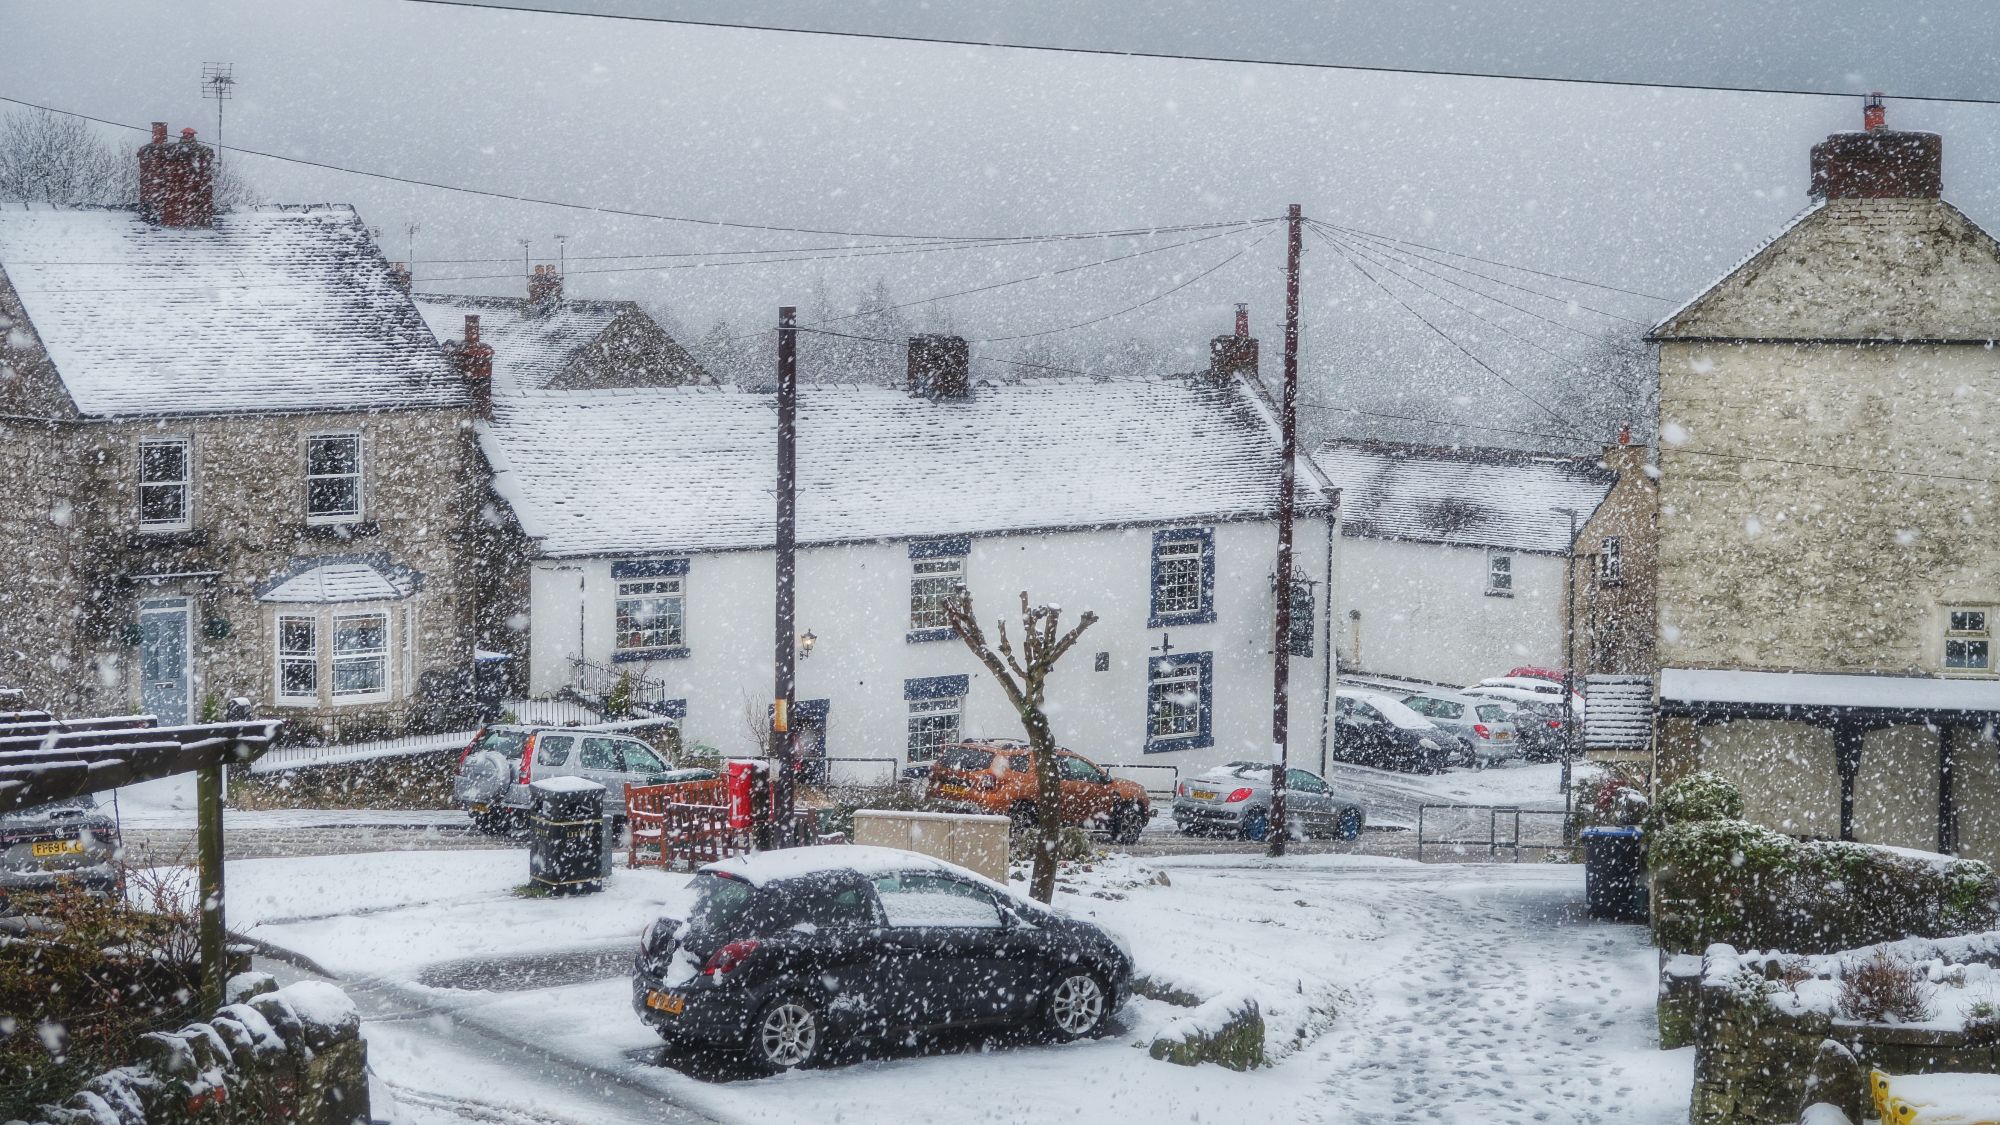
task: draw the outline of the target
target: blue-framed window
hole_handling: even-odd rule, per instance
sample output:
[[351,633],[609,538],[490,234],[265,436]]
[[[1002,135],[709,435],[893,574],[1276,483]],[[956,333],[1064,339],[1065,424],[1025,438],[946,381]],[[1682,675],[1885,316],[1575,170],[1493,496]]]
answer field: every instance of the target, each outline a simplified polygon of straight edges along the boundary
[[970,546],[969,536],[957,536],[940,539],[913,541],[908,545],[911,564],[910,589],[910,618],[906,638],[907,644],[950,640],[955,637],[945,613],[945,604],[966,581],[966,561]]
[[1153,753],[1213,746],[1212,725],[1213,674],[1211,652],[1195,652],[1154,657],[1149,661],[1145,752]]
[[1153,535],[1149,628],[1206,624],[1214,621],[1215,556],[1213,530],[1206,528],[1176,528],[1157,530]]
[[614,587],[613,662],[630,662],[685,658],[690,654],[686,639],[685,600],[689,560],[683,559],[613,561],[611,570]]
[[963,703],[969,687],[969,677],[964,675],[910,679],[905,681],[905,697],[908,711],[906,754],[909,762],[929,761],[934,758],[939,749],[960,741]]

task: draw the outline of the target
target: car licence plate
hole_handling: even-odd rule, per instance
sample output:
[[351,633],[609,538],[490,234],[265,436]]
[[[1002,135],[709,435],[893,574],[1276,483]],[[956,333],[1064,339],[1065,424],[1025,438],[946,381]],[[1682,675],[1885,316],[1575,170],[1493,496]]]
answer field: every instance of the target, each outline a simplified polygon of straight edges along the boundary
[[677,1015],[683,1011],[685,1000],[683,996],[671,992],[649,991],[646,1000],[646,1007],[671,1015]]
[[1197,799],[1204,800],[1212,800],[1217,796],[1217,792],[1213,790],[1205,790],[1197,789],[1191,791],[1191,796]]
[[1497,734],[1496,739],[1498,741],[1504,741],[1509,740],[1512,736],[1511,732],[1502,731]]
[[83,850],[82,840],[72,839],[68,840],[40,841],[33,843],[31,849],[32,855],[37,858],[53,857],[70,854],[80,854]]
[[473,803],[468,806],[470,812],[477,814],[482,814],[488,811],[489,807],[487,803]]

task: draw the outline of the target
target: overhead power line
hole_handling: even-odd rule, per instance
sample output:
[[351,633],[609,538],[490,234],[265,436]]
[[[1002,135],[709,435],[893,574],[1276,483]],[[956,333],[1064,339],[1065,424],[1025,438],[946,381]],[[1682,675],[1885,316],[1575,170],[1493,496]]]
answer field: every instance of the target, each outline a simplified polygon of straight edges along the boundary
[[997,343],[1046,336],[1090,326],[1129,314],[1174,294],[1200,281],[1233,262],[1268,239],[1272,228],[1267,228],[1258,237],[1207,268],[1173,286],[1126,307],[1082,321],[1059,327],[1034,332],[987,338],[968,341],[974,343]]
[[[1353,241],[1373,245],[1402,257],[1431,263],[1452,271],[1474,277],[1556,303],[1634,324],[1651,325],[1649,320],[1633,317],[1587,304],[1567,294],[1553,293],[1517,283],[1425,254],[1385,244],[1390,241],[1352,229],[1313,219],[1315,224],[1347,237]],[[1477,292],[1469,286],[1462,286]]]
[[1620,293],[1672,304],[1679,303],[1677,299],[1599,282],[1587,279],[1481,257],[1396,237],[1349,227],[1335,227],[1344,232],[1414,247],[1516,271],[1579,284],[1606,291]]
[[[415,186],[505,200],[615,216],[682,223],[712,227],[859,238],[899,238],[950,241],[987,242],[1037,238],[1113,236],[1151,229],[1143,228],[1119,232],[1089,232],[1019,235],[965,235],[905,232],[857,231],[717,219],[652,212],[517,194],[416,178],[232,145],[229,152]],[[146,132],[149,128],[6,96],[0,94],[0,101],[131,131]],[[1202,225],[1199,229],[1242,224],[1238,221]]]
[[[1071,46],[1002,40],[853,31],[609,12],[581,11],[555,6],[496,4],[473,0],[412,0],[419,3],[599,19],[622,20],[721,29],[952,46],[964,46],[1107,57],[1221,63],[1363,73],[1398,74],[1532,82],[1563,85],[1842,98],[1862,96],[1871,91],[1796,87],[1784,88],[1750,87],[1718,83],[1650,81],[1524,74],[1520,73],[1344,63],[1161,51]],[[2000,105],[2000,98],[1894,93],[1896,99],[1951,104]]]

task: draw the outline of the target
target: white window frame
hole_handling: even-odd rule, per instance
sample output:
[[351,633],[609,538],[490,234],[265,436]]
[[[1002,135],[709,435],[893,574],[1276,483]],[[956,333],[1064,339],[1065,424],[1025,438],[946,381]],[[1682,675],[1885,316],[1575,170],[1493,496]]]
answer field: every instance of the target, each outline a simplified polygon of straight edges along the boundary
[[1622,547],[1621,536],[1605,536],[1600,540],[1599,569],[1599,584],[1603,586],[1623,585]]
[[[663,652],[687,647],[686,574],[630,577],[616,579],[613,592],[613,653]],[[625,601],[668,599],[675,603],[673,635],[663,643],[628,644],[623,620],[627,619],[622,607]],[[666,587],[670,589],[638,589],[641,587]]]
[[[1187,663],[1177,665],[1170,669],[1149,669],[1148,690],[1148,742],[1155,744],[1199,738],[1201,730],[1202,693],[1199,665]],[[1185,717],[1187,729],[1161,732],[1158,720],[1169,715],[1176,719],[1175,726],[1181,726],[1179,719]],[[1191,694],[1193,701],[1184,703],[1174,697]]]
[[[328,699],[336,705],[345,705],[389,701],[393,691],[391,655],[394,650],[393,617],[389,612],[381,610],[343,611],[336,609],[330,612],[331,620],[327,635],[329,674],[327,680]],[[338,646],[343,625],[370,620],[380,621],[381,644],[373,648],[340,650]],[[379,669],[379,687],[362,691],[342,691],[339,686],[340,672],[343,665],[372,664]]]
[[[274,674],[273,694],[279,705],[296,706],[318,706],[320,698],[320,643],[321,633],[318,613],[281,613],[276,614],[273,638]],[[287,692],[285,673],[288,666],[305,665],[311,670],[311,694]],[[302,623],[310,629],[309,648],[304,650],[285,648],[285,628],[288,623]]]
[[[1941,667],[1945,674],[1955,676],[1991,676],[1995,674],[1993,607],[1961,604],[1945,606],[1943,616],[1943,645],[1941,651]],[[1951,648],[1955,644],[1964,645],[1969,653],[1973,645],[1981,645],[1981,664],[1952,664]],[[1955,620],[1963,615],[1966,620]]]
[[1195,614],[1203,611],[1204,544],[1198,539],[1181,539],[1162,542],[1156,546],[1154,554],[1156,570],[1152,600],[1156,615],[1162,616]]
[[[193,473],[192,440],[185,436],[141,438],[138,444],[137,491],[136,519],[139,530],[146,533],[186,531],[192,527]],[[146,475],[147,454],[149,447],[178,446],[181,456],[182,475],[178,480],[149,481]],[[180,516],[171,520],[150,520],[145,517],[147,490],[178,489],[180,494]]]
[[[365,466],[366,446],[364,435],[359,431],[330,431],[307,434],[304,450],[304,502],[306,523],[318,525],[355,523],[364,520],[367,507]],[[312,471],[313,447],[315,442],[351,440],[354,450],[354,470],[350,473],[316,473]],[[313,509],[313,485],[316,480],[353,480],[353,511],[315,513]]]
[[965,581],[965,556],[943,556],[911,560],[909,629],[913,631],[950,628],[942,606]]
[[[1484,591],[1487,596],[1512,597],[1515,591],[1514,580],[1517,576],[1513,563],[1517,554],[1510,550],[1498,548],[1488,548],[1484,576]],[[1496,582],[1496,578],[1504,577],[1505,582]],[[1504,567],[1496,567],[1496,563],[1504,563]]]
[[[934,760],[940,747],[961,741],[964,695],[946,695],[908,700],[908,729],[906,741],[906,761],[913,763]],[[928,730],[919,727],[928,720],[947,715],[952,719],[948,736],[933,740]],[[923,742],[918,741],[920,733],[925,736]],[[919,750],[928,750],[920,757]]]

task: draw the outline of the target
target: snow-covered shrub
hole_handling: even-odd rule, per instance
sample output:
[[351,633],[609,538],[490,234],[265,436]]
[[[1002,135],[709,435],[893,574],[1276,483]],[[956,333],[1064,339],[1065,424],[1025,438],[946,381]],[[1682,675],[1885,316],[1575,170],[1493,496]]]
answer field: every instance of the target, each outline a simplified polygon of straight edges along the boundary
[[1935,990],[1926,979],[1924,970],[1920,965],[1878,948],[1868,958],[1850,961],[1842,966],[1839,982],[1839,1012],[1847,1019],[1870,1023],[1893,1022],[1916,1023],[1929,1019],[1934,1011],[1933,998]]
[[1649,832],[1656,832],[1667,825],[1739,819],[1744,811],[1743,797],[1734,783],[1714,772],[1698,771],[1676,781],[1662,789],[1647,818]]

